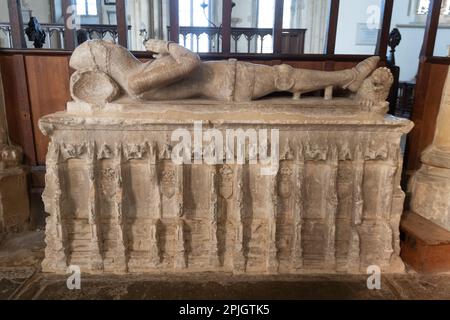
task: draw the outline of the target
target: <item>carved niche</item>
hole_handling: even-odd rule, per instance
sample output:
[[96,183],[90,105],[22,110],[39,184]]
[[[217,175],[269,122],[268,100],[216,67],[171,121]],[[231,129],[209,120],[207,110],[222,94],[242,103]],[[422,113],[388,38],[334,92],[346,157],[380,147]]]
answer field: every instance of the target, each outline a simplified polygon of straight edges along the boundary
[[220,171],[220,183],[219,188],[220,196],[226,200],[227,200],[231,199],[233,195],[234,183],[233,184],[234,177],[234,173],[231,167],[227,165],[224,165]]

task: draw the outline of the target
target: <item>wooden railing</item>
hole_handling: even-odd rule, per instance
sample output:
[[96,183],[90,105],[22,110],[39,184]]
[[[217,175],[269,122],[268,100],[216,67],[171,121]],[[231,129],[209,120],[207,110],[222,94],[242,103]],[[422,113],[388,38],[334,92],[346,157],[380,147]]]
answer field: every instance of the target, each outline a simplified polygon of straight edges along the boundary
[[[117,25],[89,24],[83,24],[77,31],[77,33],[85,32],[89,40],[90,39],[104,39],[108,38],[112,40],[117,43],[118,41],[118,30]],[[64,49],[64,40],[65,26],[62,24],[40,24],[41,28],[45,32],[46,36],[46,43],[45,47],[52,49]],[[8,40],[7,48],[12,48],[12,38],[11,27],[9,23],[0,23],[0,32],[3,32]],[[27,25],[24,25],[24,35]],[[56,33],[57,38],[53,37]],[[129,30],[131,30],[131,26],[129,26]],[[55,43],[56,38],[58,41]]]
[[394,114],[395,116],[405,118],[411,119],[413,109],[416,84],[413,82],[400,82],[398,90],[398,98],[397,107]]
[[[246,41],[244,47],[245,53],[263,53],[264,43],[267,41],[273,41],[274,28],[248,28],[242,27],[240,28],[231,28],[231,36],[234,46],[232,52],[236,53],[243,52],[239,50],[240,46],[240,40],[243,39]],[[209,47],[208,52],[221,52],[222,28],[218,27],[211,27],[181,26],[179,29],[179,39],[181,44],[186,47],[190,47],[188,41],[193,41],[197,45],[193,46],[194,51],[198,51],[201,36],[206,34]],[[282,32],[282,53],[289,54],[300,54],[304,53],[304,44],[306,29],[284,29]],[[168,33],[171,34],[171,28],[168,26]]]
[[[266,41],[273,41],[273,35],[274,29],[270,28],[231,28],[231,36],[233,43],[233,53],[264,53],[263,49]],[[181,43],[187,48],[189,39],[197,44],[193,47],[194,51],[198,51],[201,36],[206,35],[208,43],[208,52],[221,53],[222,30],[218,27],[197,27],[181,27],[179,32]],[[282,29],[282,54],[300,54],[304,53],[304,45],[306,29]],[[104,39],[108,38],[118,43],[118,30],[117,25],[84,24],[77,32],[79,34],[84,32],[88,39]],[[65,26],[62,24],[39,24],[46,35],[46,39],[45,48],[54,49],[64,49],[64,42]],[[0,32],[3,32],[8,40],[6,47],[11,49],[12,45],[12,40],[11,27],[9,23],[0,23]],[[170,35],[170,27],[168,27],[168,32]],[[127,30],[132,30],[130,25]],[[82,42],[79,38],[78,43]],[[26,26],[23,27],[25,32]],[[240,43],[244,40],[244,44]]]
[[[46,35],[46,43],[48,48],[63,48],[64,46],[64,33],[65,27],[64,25],[52,24],[41,24],[41,28],[42,28]],[[54,47],[54,41],[53,37],[56,33],[58,41]],[[26,26],[24,26],[24,31],[25,33]]]

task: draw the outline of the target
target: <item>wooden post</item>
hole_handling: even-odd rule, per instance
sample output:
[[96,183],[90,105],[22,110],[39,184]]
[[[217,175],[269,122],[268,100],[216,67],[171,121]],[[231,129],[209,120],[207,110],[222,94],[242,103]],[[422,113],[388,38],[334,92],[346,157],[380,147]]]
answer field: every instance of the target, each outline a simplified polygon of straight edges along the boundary
[[284,4],[284,0],[275,0],[275,17],[274,22],[273,43],[273,53],[276,54],[280,54],[282,51],[282,38],[283,18]]
[[327,37],[327,42],[325,47],[326,49],[326,54],[331,55],[335,53],[335,48],[337,32],[338,23],[339,11],[340,0],[331,0],[330,10],[329,17],[329,23]]
[[8,6],[10,21],[12,37],[12,44],[13,48],[21,49],[27,47],[25,39],[21,9],[21,0],[8,0]]
[[226,53],[226,54],[230,53],[231,49],[231,28],[232,6],[232,0],[223,0],[223,6],[222,4],[223,9],[222,16],[222,27],[221,31],[222,37],[222,53]]
[[170,41],[178,43],[179,41],[179,0],[170,0],[169,4],[170,6]]
[[420,56],[425,58],[433,56],[434,53],[435,43],[439,22],[442,0],[431,0],[426,23],[425,34],[422,48]]
[[126,1],[124,0],[116,0],[116,13],[117,17],[118,39],[118,43],[122,46],[126,48],[128,47],[128,25],[126,15]]
[[62,9],[64,17],[65,24],[64,33],[64,49],[69,50],[73,50],[76,46],[76,31],[73,27],[75,22],[74,19],[74,15],[77,13],[70,9],[71,6],[74,10],[75,0],[62,0]]
[[379,56],[384,59],[387,54],[387,50],[389,39],[391,23],[393,9],[394,1],[392,0],[384,0],[382,6],[382,24],[380,32],[379,31],[375,54]]

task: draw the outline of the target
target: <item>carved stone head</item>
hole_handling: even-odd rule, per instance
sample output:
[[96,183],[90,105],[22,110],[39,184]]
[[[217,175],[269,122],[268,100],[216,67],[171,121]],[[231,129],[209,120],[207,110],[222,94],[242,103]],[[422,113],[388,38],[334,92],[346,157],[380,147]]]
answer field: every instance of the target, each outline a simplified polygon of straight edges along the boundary
[[70,62],[70,66],[71,68],[76,70],[89,69],[93,69],[97,67],[94,55],[93,55],[90,43],[92,42],[88,41],[77,47],[71,57]]

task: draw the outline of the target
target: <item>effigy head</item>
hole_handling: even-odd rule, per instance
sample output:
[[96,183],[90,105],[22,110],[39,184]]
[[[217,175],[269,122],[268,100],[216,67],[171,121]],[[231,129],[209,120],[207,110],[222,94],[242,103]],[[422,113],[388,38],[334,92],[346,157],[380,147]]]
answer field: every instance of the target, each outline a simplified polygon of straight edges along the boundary
[[117,98],[120,93],[120,89],[118,85],[110,76],[107,72],[109,60],[108,57],[111,50],[111,44],[105,41],[99,40],[93,40],[85,42],[76,48],[70,60],[70,67],[77,71],[71,76],[70,85],[72,98],[76,101],[81,101],[93,104],[103,104],[111,101]]
[[87,69],[93,68],[97,67],[95,58],[93,54],[93,51],[91,47],[92,41],[86,41],[75,49],[71,57],[70,62],[70,67],[76,70]]
[[72,75],[70,81],[71,95],[74,100],[85,102],[96,105],[101,105],[114,100],[120,95],[120,89],[116,82],[110,78],[107,74],[95,69],[82,69],[84,70],[77,71]]

